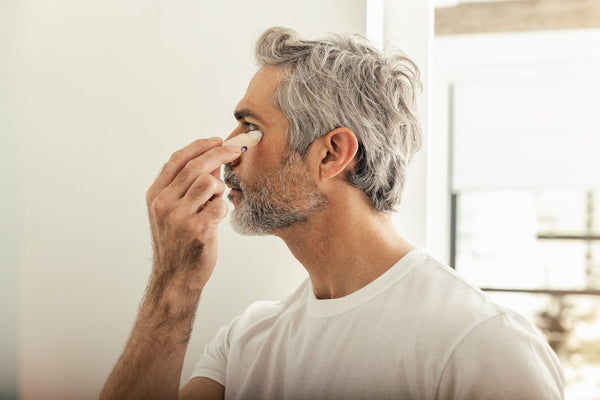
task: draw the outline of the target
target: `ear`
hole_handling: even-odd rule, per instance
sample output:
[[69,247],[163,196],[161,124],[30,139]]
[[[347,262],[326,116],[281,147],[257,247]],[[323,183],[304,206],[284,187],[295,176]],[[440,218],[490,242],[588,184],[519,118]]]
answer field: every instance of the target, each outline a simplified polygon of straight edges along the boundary
[[320,158],[320,176],[323,178],[332,178],[354,167],[354,158],[358,149],[358,141],[355,135],[348,127],[337,128],[321,138],[320,143],[321,148],[319,154]]

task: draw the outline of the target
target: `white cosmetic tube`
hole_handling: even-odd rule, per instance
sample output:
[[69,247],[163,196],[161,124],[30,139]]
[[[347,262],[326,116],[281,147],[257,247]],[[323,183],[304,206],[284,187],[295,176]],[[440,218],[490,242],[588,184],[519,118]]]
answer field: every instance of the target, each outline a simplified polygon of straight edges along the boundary
[[223,146],[240,147],[242,151],[246,151],[249,148],[259,143],[262,138],[262,132],[256,130],[247,133],[243,133],[239,134],[228,140],[223,143]]

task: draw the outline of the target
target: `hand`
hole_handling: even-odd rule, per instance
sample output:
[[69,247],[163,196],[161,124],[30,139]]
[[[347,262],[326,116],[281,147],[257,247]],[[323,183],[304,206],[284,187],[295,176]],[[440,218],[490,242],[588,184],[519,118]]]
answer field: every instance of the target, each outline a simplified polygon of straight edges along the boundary
[[227,214],[227,206],[222,198],[225,186],[219,178],[220,166],[237,158],[242,153],[222,146],[222,139],[200,139],[173,154],[147,193],[147,201],[152,232],[154,252],[154,267],[149,286],[127,345],[109,377],[101,393],[100,399],[142,398],[147,399],[177,399],[184,357],[191,333],[195,312],[202,289],[210,277],[216,263],[217,237],[217,225]]
[[175,283],[178,290],[201,290],[209,279],[216,264],[218,224],[227,214],[227,206],[222,197],[226,186],[220,179],[220,166],[237,158],[242,152],[223,146],[221,138],[199,139],[173,154],[147,193],[146,197],[152,234],[154,255],[154,265],[153,278],[159,281],[158,287],[164,289],[168,282]]

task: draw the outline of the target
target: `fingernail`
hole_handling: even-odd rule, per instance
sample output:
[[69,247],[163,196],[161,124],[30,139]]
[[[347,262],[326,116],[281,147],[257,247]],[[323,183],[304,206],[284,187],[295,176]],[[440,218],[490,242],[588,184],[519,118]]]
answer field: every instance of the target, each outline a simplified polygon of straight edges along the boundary
[[212,137],[207,139],[210,141],[213,142],[221,142],[222,139],[219,137]]

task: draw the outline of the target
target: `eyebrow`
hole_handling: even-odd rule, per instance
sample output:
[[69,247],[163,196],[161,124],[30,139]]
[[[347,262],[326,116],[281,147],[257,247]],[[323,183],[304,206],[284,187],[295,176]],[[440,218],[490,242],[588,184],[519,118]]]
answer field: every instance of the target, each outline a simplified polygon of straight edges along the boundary
[[234,116],[238,121],[249,117],[250,118],[254,119],[260,122],[264,122],[261,117],[249,109],[245,108],[234,111]]

